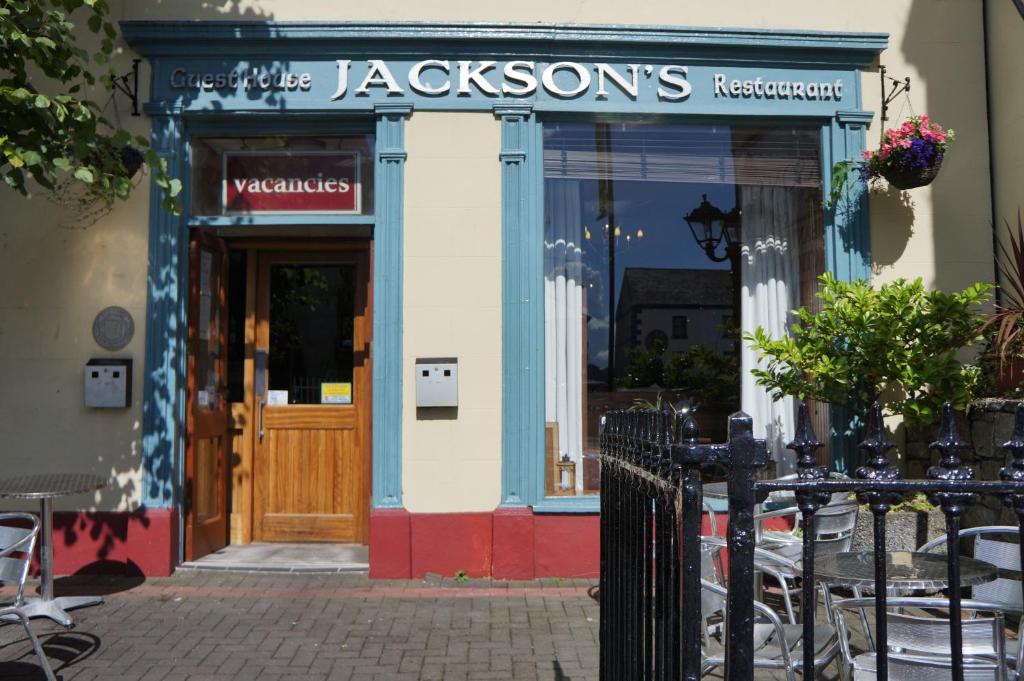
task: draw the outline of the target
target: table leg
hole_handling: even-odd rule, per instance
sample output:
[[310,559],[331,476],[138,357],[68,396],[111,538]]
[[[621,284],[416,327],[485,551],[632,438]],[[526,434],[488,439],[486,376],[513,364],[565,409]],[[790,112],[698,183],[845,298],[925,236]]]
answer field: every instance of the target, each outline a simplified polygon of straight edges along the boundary
[[39,540],[40,552],[41,573],[40,577],[41,581],[40,589],[42,601],[53,601],[53,573],[52,550],[52,498],[44,497],[41,501],[41,528]]
[[55,598],[53,591],[53,519],[52,498],[43,498],[41,502],[41,524],[39,541],[40,563],[40,597],[26,599],[23,609],[28,618],[47,617],[64,626],[69,627],[74,623],[66,610],[103,603],[102,597],[92,596],[63,597]]

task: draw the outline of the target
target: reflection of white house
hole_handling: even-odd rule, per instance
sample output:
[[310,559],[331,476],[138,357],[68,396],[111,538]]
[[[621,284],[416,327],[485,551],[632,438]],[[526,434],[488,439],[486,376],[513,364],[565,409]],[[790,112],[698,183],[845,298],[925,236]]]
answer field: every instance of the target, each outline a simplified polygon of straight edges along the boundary
[[727,353],[734,351],[734,337],[727,333],[728,326],[734,325],[732,279],[730,270],[658,268],[630,268],[625,269],[616,311],[615,349],[617,366],[626,367],[626,349],[634,347],[650,348],[658,337],[664,342],[666,353],[684,351],[697,344],[702,344],[718,352]]

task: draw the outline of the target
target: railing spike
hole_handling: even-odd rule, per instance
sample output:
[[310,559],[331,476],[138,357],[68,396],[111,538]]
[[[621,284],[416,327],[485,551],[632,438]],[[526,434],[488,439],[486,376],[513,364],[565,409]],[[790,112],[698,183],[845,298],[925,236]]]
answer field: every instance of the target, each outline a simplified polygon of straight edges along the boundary
[[681,426],[679,429],[679,435],[676,441],[698,442],[700,434],[699,426],[691,410],[687,411],[684,418],[681,421]]

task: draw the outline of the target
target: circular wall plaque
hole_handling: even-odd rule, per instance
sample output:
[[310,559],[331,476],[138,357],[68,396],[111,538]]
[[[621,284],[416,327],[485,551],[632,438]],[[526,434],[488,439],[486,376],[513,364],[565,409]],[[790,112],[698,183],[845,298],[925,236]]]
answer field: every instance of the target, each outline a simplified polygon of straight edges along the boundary
[[134,334],[134,322],[130,313],[122,307],[112,306],[104,309],[97,314],[92,328],[93,336],[97,344],[107,350],[114,351],[122,349],[129,344]]

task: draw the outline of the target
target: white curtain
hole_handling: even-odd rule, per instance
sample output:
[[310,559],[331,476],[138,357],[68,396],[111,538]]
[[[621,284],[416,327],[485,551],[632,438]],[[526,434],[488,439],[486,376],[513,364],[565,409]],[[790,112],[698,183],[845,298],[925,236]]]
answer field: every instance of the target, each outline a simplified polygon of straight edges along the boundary
[[[749,333],[760,325],[775,339],[785,335],[792,320],[789,312],[799,306],[799,256],[797,246],[797,229],[799,214],[798,191],[788,188],[761,186],[739,186],[742,216],[741,295],[741,320],[743,333]],[[795,454],[784,447],[793,438],[795,422],[795,399],[788,396],[777,402],[773,401],[765,389],[756,384],[750,370],[762,367],[757,354],[744,341],[741,345],[742,409],[752,416],[755,437],[766,439],[768,448],[777,464],[777,474],[782,475],[795,471]]]
[[582,463],[582,341],[583,293],[581,275],[581,242],[583,231],[579,181],[548,179],[545,183],[545,253],[544,276],[545,336],[545,421],[558,423],[558,458],[566,454],[576,463],[576,489],[581,493],[583,486]]

